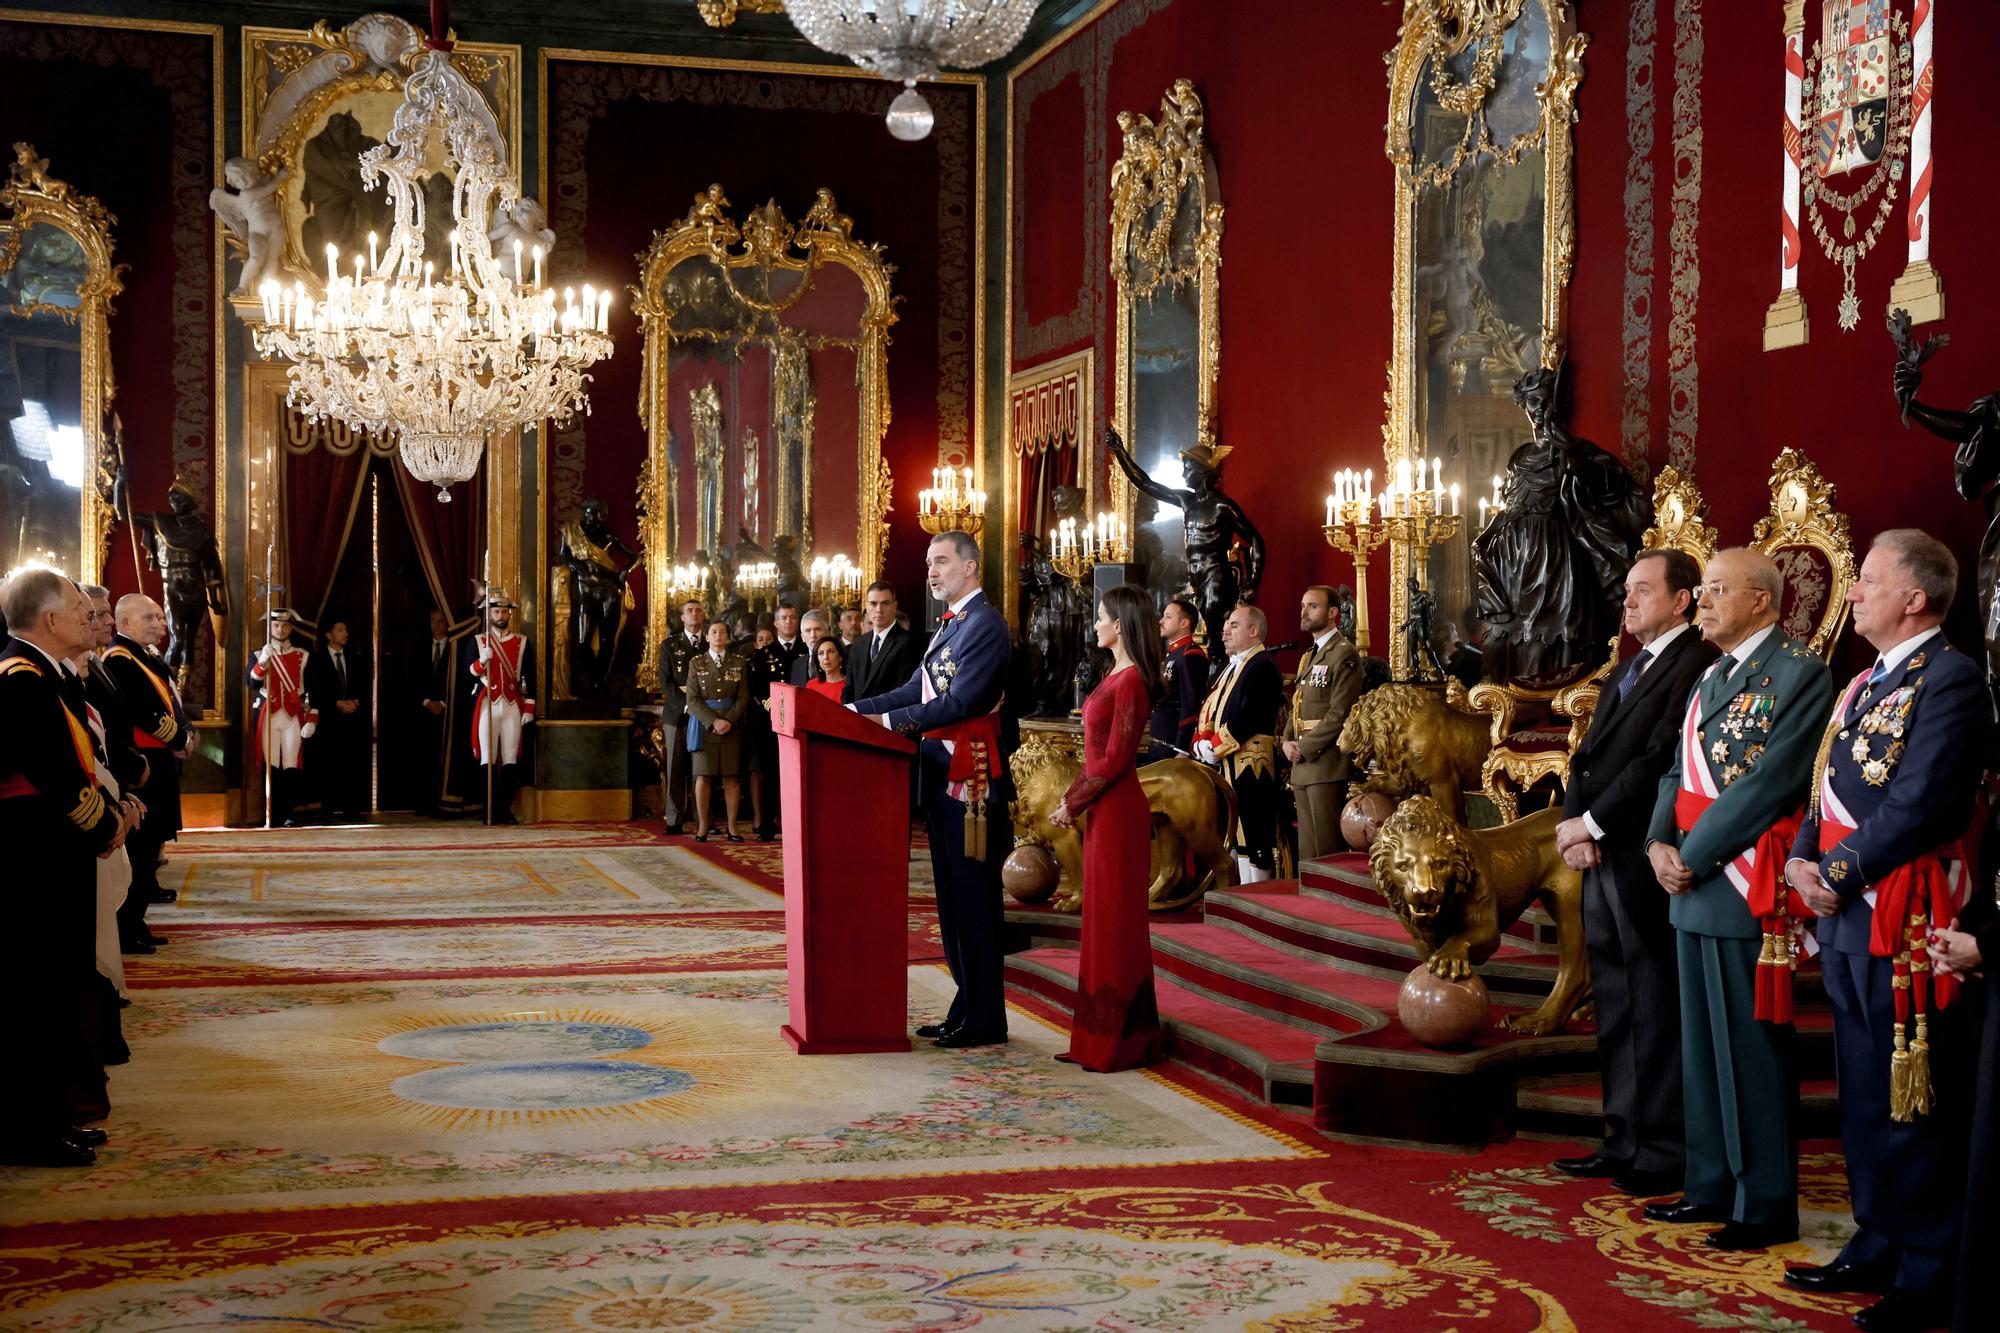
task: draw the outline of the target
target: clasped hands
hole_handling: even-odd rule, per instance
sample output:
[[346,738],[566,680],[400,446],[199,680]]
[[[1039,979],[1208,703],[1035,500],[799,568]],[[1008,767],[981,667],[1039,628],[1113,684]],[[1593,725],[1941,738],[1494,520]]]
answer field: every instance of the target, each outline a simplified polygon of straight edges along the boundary
[[1826,886],[1821,877],[1818,863],[1796,857],[1786,863],[1784,874],[1787,884],[1795,890],[1818,918],[1832,917],[1840,910],[1841,900],[1838,894]]
[[1955,917],[1949,928],[1931,931],[1928,940],[1928,953],[1934,969],[1938,974],[1962,981],[1981,973],[1984,963],[1976,937],[1959,929],[1960,921]]
[[1602,851],[1581,816],[1561,821],[1556,830],[1557,843],[1566,864],[1579,871],[1596,867],[1602,863]]

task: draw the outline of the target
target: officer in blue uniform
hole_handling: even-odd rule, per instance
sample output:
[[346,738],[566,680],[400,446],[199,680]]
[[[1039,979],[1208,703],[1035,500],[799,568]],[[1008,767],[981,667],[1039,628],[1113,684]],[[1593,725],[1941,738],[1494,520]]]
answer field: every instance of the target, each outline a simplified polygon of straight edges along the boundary
[[1891,1111],[1891,1072],[1897,1022],[1892,959],[1870,950],[1879,892],[1896,894],[1891,875],[1955,843],[1967,832],[1992,719],[1980,665],[1946,641],[1940,628],[1957,586],[1957,563],[1944,544],[1916,529],[1897,529],[1876,538],[1850,594],[1855,628],[1879,653],[1873,665],[1844,691],[1826,728],[1812,802],[1786,865],[1786,879],[1816,913],[1825,986],[1834,1011],[1843,1138],[1856,1233],[1829,1265],[1788,1268],[1786,1283],[1813,1292],[1877,1292],[1885,1298],[1855,1317],[1864,1330],[1926,1329],[1949,1320],[1962,1197],[1965,1100],[1959,1078],[1972,1064],[1950,1009],[1928,1017],[1929,1067],[1937,1075],[1939,1101],[1931,1111],[1900,1122]]
[[1146,762],[1192,751],[1194,728],[1207,687],[1209,660],[1204,649],[1193,637],[1197,615],[1191,601],[1178,597],[1169,600],[1159,622],[1165,651],[1162,669],[1162,692],[1148,723],[1148,742],[1144,757]]
[[914,674],[898,688],[847,705],[912,738],[919,738],[919,792],[929,832],[942,942],[957,992],[944,1018],[916,1030],[943,1048],[961,1048],[1004,1042],[1007,1036],[1003,989],[1003,919],[1000,867],[1011,845],[1007,810],[1013,791],[1001,750],[999,710],[1011,654],[1011,638],[1005,616],[990,604],[980,587],[980,551],[972,536],[956,530],[933,537],[926,556],[929,591],[948,608]]

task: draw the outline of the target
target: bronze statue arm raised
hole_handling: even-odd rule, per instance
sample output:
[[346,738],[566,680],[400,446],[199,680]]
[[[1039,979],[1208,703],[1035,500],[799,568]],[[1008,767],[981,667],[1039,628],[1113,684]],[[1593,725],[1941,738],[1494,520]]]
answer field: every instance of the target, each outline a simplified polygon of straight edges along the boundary
[[[1107,450],[1135,488],[1159,502],[1177,507],[1186,512],[1193,497],[1193,492],[1165,485],[1146,474],[1132,455],[1115,428],[1107,428],[1105,434]],[[1259,559],[1261,566],[1261,541]]]

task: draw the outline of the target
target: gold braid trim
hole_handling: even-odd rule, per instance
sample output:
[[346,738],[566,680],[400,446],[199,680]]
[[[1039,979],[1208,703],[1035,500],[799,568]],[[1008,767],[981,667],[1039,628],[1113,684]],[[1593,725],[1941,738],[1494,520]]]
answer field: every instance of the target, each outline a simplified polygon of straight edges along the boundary
[[1842,717],[1854,694],[1855,683],[1864,678],[1867,673],[1858,673],[1844,694],[1837,697],[1835,707],[1823,735],[1814,760],[1808,804],[1811,815],[1816,822],[1821,818],[1821,793],[1834,742],[1842,726]]
[[67,814],[70,821],[80,831],[89,831],[99,822],[105,811],[105,804],[101,793],[94,786],[80,790],[80,803]]

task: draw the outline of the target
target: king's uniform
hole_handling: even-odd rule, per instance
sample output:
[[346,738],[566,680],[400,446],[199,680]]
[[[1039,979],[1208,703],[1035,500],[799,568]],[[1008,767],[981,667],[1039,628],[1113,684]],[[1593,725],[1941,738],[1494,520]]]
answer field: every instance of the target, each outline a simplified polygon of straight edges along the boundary
[[1814,750],[1833,693],[1826,665],[1807,646],[1772,626],[1753,634],[1706,671],[1690,693],[1676,761],[1661,783],[1647,840],[1676,847],[1695,884],[1670,900],[1669,915],[1677,933],[1686,1146],[1684,1201],[1728,1211],[1733,1221],[1771,1231],[1797,1230],[1796,1158],[1791,1116],[1796,1097],[1789,1022],[1758,1021],[1758,959],[1770,912],[1752,909],[1756,880],[1780,879],[1794,817],[1808,793]]
[[[1839,912],[1818,922],[1826,991],[1834,1009],[1842,1130],[1856,1230],[1839,1262],[1872,1268],[1894,1266],[1894,1288],[1939,1299],[1948,1295],[1960,1221],[1965,1077],[1972,1055],[1944,1008],[1956,987],[1930,974],[1924,950],[1928,929],[1948,927],[1966,898],[1960,840],[1966,835],[1991,727],[1990,703],[1980,667],[1934,629],[1893,648],[1847,687],[1826,726],[1815,781],[1815,798],[1791,850],[1792,857],[1817,863],[1822,882],[1842,899]],[[1928,1096],[1932,1069],[1938,1073],[1937,1104]]]

